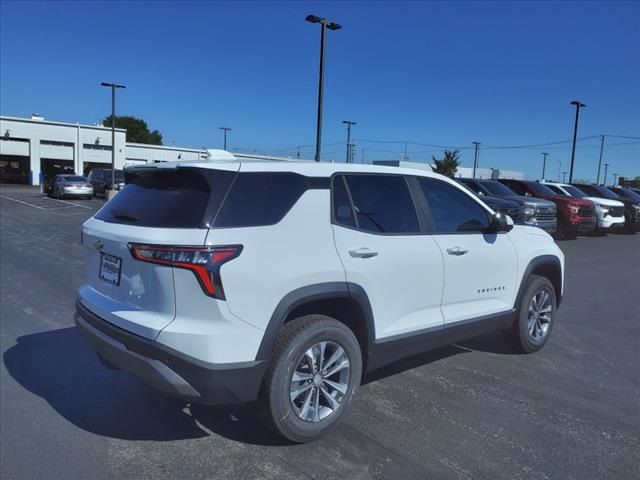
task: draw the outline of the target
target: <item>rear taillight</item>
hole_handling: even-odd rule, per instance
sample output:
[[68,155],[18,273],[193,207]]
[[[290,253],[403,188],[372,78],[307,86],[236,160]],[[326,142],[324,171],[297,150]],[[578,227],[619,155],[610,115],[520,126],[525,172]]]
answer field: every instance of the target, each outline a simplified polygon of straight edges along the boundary
[[63,188],[69,188],[73,186],[72,184],[65,184],[64,183]]
[[220,267],[225,263],[239,256],[243,247],[238,245],[203,247],[164,246],[156,245],[129,244],[129,248],[133,257],[137,260],[191,270],[198,280],[205,294],[218,299],[225,299],[224,292],[220,276]]

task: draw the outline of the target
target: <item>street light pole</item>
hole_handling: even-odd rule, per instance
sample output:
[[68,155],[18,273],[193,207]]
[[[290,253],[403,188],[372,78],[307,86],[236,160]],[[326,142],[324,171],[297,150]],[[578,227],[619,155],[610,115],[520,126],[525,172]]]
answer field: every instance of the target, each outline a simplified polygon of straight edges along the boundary
[[542,153],[543,157],[543,162],[542,175],[541,180],[544,180],[545,178],[546,159],[549,154],[545,152]]
[[342,123],[347,125],[347,130],[346,159],[346,163],[351,163],[351,159],[352,155],[351,154],[352,146],[350,141],[351,135],[351,126],[357,124],[356,122],[347,120],[343,120]]
[[576,113],[574,127],[573,141],[571,159],[569,175],[569,183],[572,183],[574,166],[575,152],[577,135],[579,115],[579,111],[581,107],[586,107],[586,105],[578,101],[573,101],[570,103],[576,107]]
[[558,178],[557,176],[558,182],[560,182],[560,178],[561,174],[562,163],[561,159],[558,159]]
[[613,173],[614,179],[613,185],[615,186],[617,181],[617,177],[620,175],[617,173]]
[[126,86],[114,83],[102,82],[100,86],[111,88],[112,104],[111,122],[112,132],[112,145],[111,143],[112,151],[112,163],[111,167],[112,175],[111,189],[113,190],[115,185],[115,90],[118,88],[126,88]]
[[316,150],[315,161],[320,163],[321,157],[321,147],[322,125],[323,92],[324,74],[324,63],[325,35],[326,29],[335,30],[342,28],[342,26],[334,22],[330,22],[325,18],[321,18],[314,15],[309,15],[304,19],[311,23],[320,23],[321,25],[320,57],[319,76],[318,99],[317,121],[316,144]]
[[479,147],[481,144],[481,142],[475,141],[471,143],[475,144],[475,151],[473,169],[473,173],[472,178],[476,179],[476,172],[478,164],[479,156]]
[[605,139],[605,135],[601,135],[601,143],[599,159],[597,175],[597,179],[596,184],[599,185],[600,183],[599,181],[600,177],[601,163],[602,163],[603,151]]
[[604,163],[605,168],[604,173],[603,185],[606,186],[606,182],[608,167],[611,164],[607,163]]
[[566,183],[566,176],[568,172],[564,171],[562,173],[562,183]]
[[219,129],[224,131],[224,146],[223,148],[226,152],[227,148],[227,132],[232,130],[228,127],[218,127],[221,128]]

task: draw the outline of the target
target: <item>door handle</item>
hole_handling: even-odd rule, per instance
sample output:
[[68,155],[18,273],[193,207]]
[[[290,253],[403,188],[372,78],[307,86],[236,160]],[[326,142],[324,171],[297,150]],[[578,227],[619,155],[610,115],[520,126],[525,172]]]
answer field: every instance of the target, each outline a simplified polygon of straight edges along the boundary
[[374,257],[378,255],[378,252],[373,251],[365,247],[361,247],[361,248],[350,250],[349,251],[350,256],[351,256],[355,258],[370,258]]
[[460,256],[465,254],[469,252],[466,250],[460,247],[453,247],[451,248],[447,248],[447,253],[450,255]]

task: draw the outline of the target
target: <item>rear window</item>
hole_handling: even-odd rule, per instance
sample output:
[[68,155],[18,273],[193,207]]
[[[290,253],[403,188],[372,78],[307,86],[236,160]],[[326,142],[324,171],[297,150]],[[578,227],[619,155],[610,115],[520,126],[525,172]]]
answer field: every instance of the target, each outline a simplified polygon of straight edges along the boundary
[[279,222],[288,212],[307,189],[311,187],[310,178],[298,174],[285,172],[247,172],[238,174],[232,188],[215,220],[214,227],[219,228],[225,228],[273,225]]
[[148,227],[167,228],[208,228],[211,220],[219,208],[233,178],[236,173],[218,170],[178,168],[170,170],[155,169],[127,171],[127,186],[99,211],[95,218],[106,222]]
[[63,179],[67,181],[76,182],[86,182],[86,180],[84,177],[78,176],[64,176]]

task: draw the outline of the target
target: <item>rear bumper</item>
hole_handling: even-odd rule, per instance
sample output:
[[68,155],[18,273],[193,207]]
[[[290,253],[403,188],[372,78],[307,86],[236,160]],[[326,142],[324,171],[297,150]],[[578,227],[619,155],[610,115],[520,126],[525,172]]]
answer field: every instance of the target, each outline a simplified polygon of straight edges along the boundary
[[98,317],[77,301],[76,306],[76,324],[80,332],[105,363],[132,374],[149,386],[173,396],[197,403],[210,404],[224,404],[239,403],[256,400],[266,368],[266,362],[257,361],[227,364],[211,364],[189,357],[171,349],[123,330]]
[[65,188],[62,193],[66,196],[84,196],[93,195],[93,188],[70,189],[69,189]]

